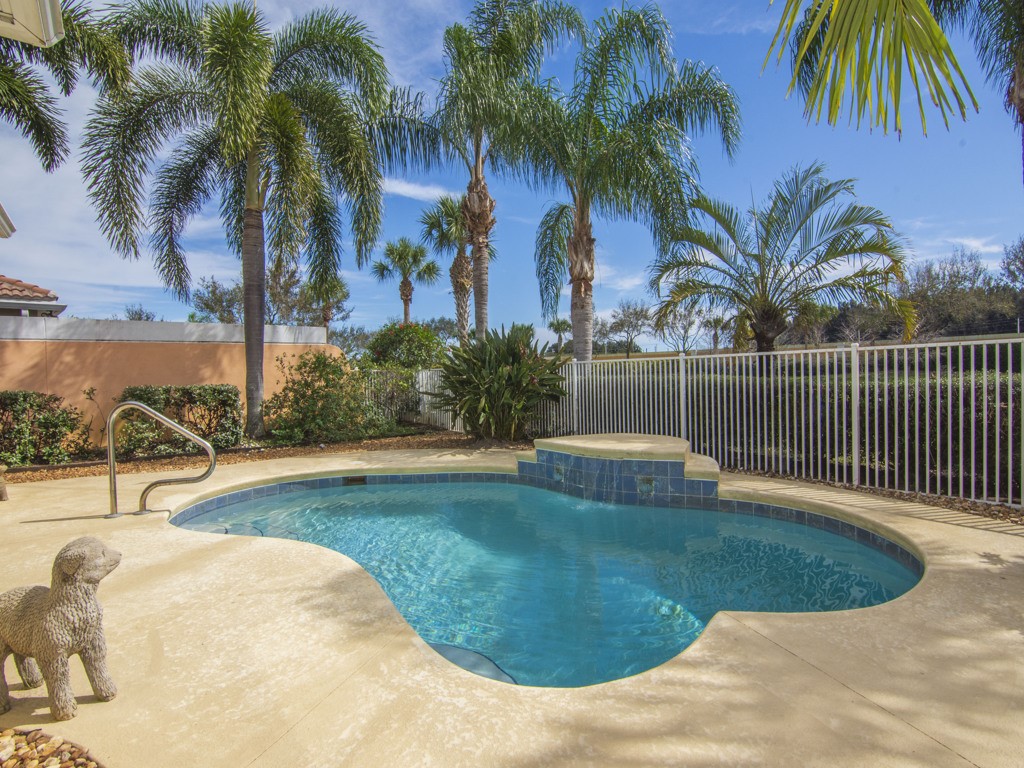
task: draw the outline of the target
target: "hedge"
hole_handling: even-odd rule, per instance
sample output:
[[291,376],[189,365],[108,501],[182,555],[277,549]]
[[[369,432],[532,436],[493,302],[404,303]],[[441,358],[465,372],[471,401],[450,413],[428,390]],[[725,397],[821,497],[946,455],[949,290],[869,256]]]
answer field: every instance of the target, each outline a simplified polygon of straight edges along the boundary
[[[214,385],[158,386],[147,385],[126,387],[118,398],[118,402],[133,400],[147,405],[205,439],[217,450],[236,446],[241,442],[243,421],[239,389],[233,385],[219,384]],[[127,410],[117,433],[116,446],[118,454],[129,458],[146,455],[166,455],[197,452],[201,449],[196,444],[143,414]]]
[[11,465],[66,463],[74,458],[90,454],[93,449],[89,436],[91,425],[76,407],[63,405],[63,398],[56,395],[24,390],[0,391],[0,463]]

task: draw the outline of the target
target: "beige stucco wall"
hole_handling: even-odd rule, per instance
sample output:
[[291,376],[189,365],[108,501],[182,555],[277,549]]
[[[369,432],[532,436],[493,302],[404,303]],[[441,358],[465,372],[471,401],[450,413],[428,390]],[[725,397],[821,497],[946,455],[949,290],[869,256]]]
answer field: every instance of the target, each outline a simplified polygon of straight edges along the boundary
[[[241,340],[223,341],[184,340],[174,341],[44,338],[0,338],[0,390],[23,389],[52,393],[64,397],[67,403],[80,408],[87,418],[92,417],[95,437],[117,395],[128,385],[234,384],[245,398],[245,376],[244,344]],[[308,343],[313,334],[288,334],[289,329],[275,329],[274,337],[295,336],[295,342],[277,341],[265,344],[264,363],[265,392],[268,397],[280,389],[282,376],[276,362],[277,357],[291,358],[311,349],[321,349],[337,353],[337,348],[323,343]],[[95,399],[102,412],[82,394],[89,387],[96,388]],[[125,334],[103,324],[108,336],[139,336],[143,333]],[[168,336],[168,328],[161,328],[162,335]],[[221,333],[230,338],[235,333]],[[195,324],[173,324],[187,327]]]

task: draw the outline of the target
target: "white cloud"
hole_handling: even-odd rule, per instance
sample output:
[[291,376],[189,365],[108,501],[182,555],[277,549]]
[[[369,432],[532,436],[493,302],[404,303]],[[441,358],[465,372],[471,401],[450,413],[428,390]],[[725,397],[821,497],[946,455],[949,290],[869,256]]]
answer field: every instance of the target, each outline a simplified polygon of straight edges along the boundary
[[974,237],[964,236],[962,237],[956,237],[946,238],[946,242],[953,244],[955,246],[960,246],[969,251],[976,251],[982,254],[1003,254],[1003,244],[991,242],[994,240],[994,236],[982,237]]
[[445,195],[458,197],[458,193],[435,184],[423,184],[400,179],[384,179],[384,193],[426,202],[433,202]]

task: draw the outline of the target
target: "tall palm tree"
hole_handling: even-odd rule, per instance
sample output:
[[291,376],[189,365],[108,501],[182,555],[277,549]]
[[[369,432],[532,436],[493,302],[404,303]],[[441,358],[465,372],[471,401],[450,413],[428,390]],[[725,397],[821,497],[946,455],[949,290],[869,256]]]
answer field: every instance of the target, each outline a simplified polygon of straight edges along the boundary
[[455,304],[457,333],[461,346],[468,344],[469,328],[470,296],[473,285],[473,267],[468,253],[469,239],[462,210],[464,201],[445,194],[421,214],[422,239],[438,255],[454,254],[449,272]]
[[[357,264],[363,265],[380,233],[383,192],[382,163],[397,164],[433,151],[417,141],[416,102],[407,93],[389,92],[384,61],[361,22],[334,9],[316,10],[271,34],[250,2],[205,3],[200,0],[133,0],[114,14],[115,27],[134,55],[164,60],[139,68],[134,85],[123,98],[102,97],[86,129],[83,166],[102,231],[122,257],[139,258],[147,224],[156,267],[167,287],[187,299],[191,280],[182,238],[187,223],[216,194],[231,248],[241,255],[246,353],[246,434],[262,436],[263,350],[267,249],[272,260],[306,258],[308,282],[326,296],[336,283],[344,231],[342,201],[349,214]],[[177,137],[178,142],[154,174],[147,217],[142,213],[147,169],[163,146]]]
[[43,70],[64,96],[70,95],[76,86],[82,69],[104,90],[124,88],[130,80],[131,70],[128,55],[120,40],[92,10],[79,2],[69,2],[62,7],[62,20],[65,32],[63,40],[48,48],[43,49],[6,38],[0,38],[0,119],[14,126],[29,140],[44,169],[50,173],[63,163],[69,152],[68,133],[52,86],[38,70]]
[[400,277],[399,292],[404,308],[404,323],[410,323],[410,309],[415,283],[430,285],[436,282],[440,275],[440,268],[437,262],[428,258],[426,246],[415,244],[407,238],[403,237],[396,241],[387,243],[384,250],[384,260],[377,260],[372,264],[371,271],[379,282],[387,282]]
[[[902,0],[893,3],[876,0],[785,0],[783,13],[764,65],[776,50],[780,62],[785,53],[787,40],[792,53],[794,74],[789,90],[800,89],[806,98],[806,115],[820,121],[823,112],[829,124],[836,124],[844,111],[888,130],[891,120],[896,132],[903,130],[900,109],[905,69],[916,95],[922,127],[926,131],[925,100],[935,104],[947,126],[951,114],[965,118],[969,107],[977,111],[978,105],[937,18],[961,14],[966,5],[979,0]],[[1004,0],[1017,6],[1015,0]]]
[[805,169],[796,168],[778,181],[765,206],[751,208],[744,214],[729,204],[702,196],[693,201],[693,209],[704,216],[706,226],[683,225],[672,235],[673,246],[652,265],[651,286],[664,297],[657,313],[667,313],[686,301],[697,299],[711,310],[722,309],[738,314],[749,324],[759,351],[773,351],[776,338],[787,329],[792,318],[809,302],[837,305],[843,302],[867,302],[887,308],[902,318],[909,336],[915,324],[913,305],[895,296],[896,284],[904,278],[905,247],[889,221],[878,209],[843,200],[854,195],[852,180],[827,181],[821,163]]
[[564,335],[572,331],[572,325],[570,321],[564,318],[555,317],[549,322],[547,326],[550,331],[556,334],[557,338],[557,350],[561,352],[563,344],[563,339]]
[[566,272],[572,285],[571,312],[574,357],[578,360],[591,360],[593,336],[592,285],[595,267],[595,239],[592,233],[592,215],[644,222],[652,228],[656,238],[684,211],[695,171],[689,149],[688,131],[718,129],[727,153],[733,153],[740,134],[737,98],[712,68],[686,61],[679,67],[672,57],[669,25],[655,5],[611,11],[597,21],[576,61],[573,91],[563,95],[549,85],[526,88],[530,105],[521,111],[525,141],[521,172],[538,187],[564,187],[571,202],[555,204],[545,213],[537,234],[535,258],[545,318],[555,317]]
[[444,42],[446,72],[441,81],[441,93],[436,122],[450,147],[469,174],[466,194],[462,201],[462,210],[472,250],[473,284],[476,336],[483,341],[488,328],[488,269],[490,254],[490,235],[495,223],[493,214],[495,203],[488,190],[485,174],[487,163],[499,163],[510,142],[509,134],[520,123],[514,119],[520,85],[539,73],[544,54],[568,38],[585,33],[585,23],[577,9],[554,0],[478,0],[471,13],[468,25],[454,24],[445,31]]

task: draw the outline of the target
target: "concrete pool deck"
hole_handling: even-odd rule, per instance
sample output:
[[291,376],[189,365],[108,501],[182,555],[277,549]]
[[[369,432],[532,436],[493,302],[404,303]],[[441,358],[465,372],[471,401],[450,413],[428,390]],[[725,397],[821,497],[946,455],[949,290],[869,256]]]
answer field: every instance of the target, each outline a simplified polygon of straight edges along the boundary
[[[109,768],[217,766],[673,766],[1021,766],[1024,739],[1024,527],[917,504],[795,482],[722,474],[721,496],[763,500],[851,519],[909,542],[927,561],[920,585],[893,602],[867,609],[823,614],[719,613],[698,641],[668,663],[635,677],[582,689],[520,688],[480,678],[447,662],[418,638],[370,576],[344,555],[301,542],[210,534],[177,529],[161,514],[102,519],[108,504],[106,477],[9,485],[11,501],[0,503],[0,591],[24,584],[48,584],[52,559],[60,547],[79,535],[95,535],[123,553],[122,564],[101,585],[111,670],[120,694],[109,704],[94,700],[78,659],[72,661],[72,678],[79,705],[74,721],[52,722],[43,689],[23,691],[12,661],[7,664],[13,709],[0,717],[0,728],[37,727],[88,747]],[[513,452],[451,450],[349,454],[223,466],[204,484],[158,489],[150,499],[157,508],[179,509],[194,498],[284,477],[413,469],[515,471]],[[120,477],[121,508],[130,508],[153,474]]]

